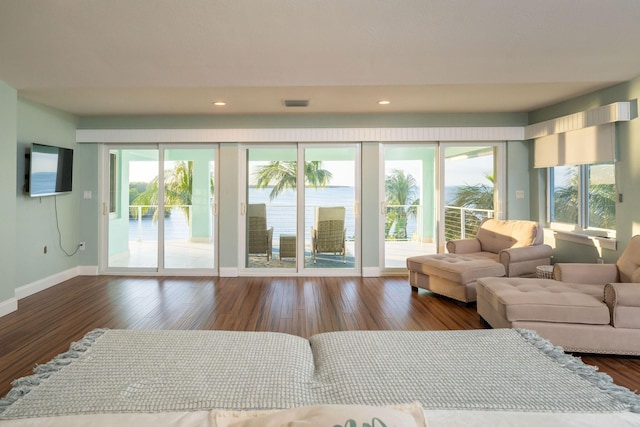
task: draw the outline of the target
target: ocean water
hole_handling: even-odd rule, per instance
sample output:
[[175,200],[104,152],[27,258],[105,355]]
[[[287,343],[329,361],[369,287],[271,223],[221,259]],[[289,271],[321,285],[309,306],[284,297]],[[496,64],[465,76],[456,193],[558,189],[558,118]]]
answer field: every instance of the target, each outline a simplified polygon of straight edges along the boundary
[[[296,234],[296,196],[292,190],[287,190],[273,200],[268,199],[272,188],[249,188],[248,197],[248,203],[265,203],[267,208],[267,219],[268,227],[274,226],[274,245],[278,245],[280,234]],[[310,228],[315,222],[315,206],[344,206],[346,210],[345,227],[347,231],[347,238],[352,239],[355,234],[355,218],[353,213],[354,195],[354,188],[336,186],[319,189],[307,189],[305,195],[306,199],[305,214],[305,235],[310,238]],[[165,238],[170,239],[188,239],[188,227],[181,210],[174,210],[169,217],[165,218]],[[140,227],[137,219],[130,219],[130,236],[136,236],[140,235],[143,240],[157,240],[157,224],[153,224],[150,217],[143,217]],[[407,229],[407,234],[410,238],[417,230],[417,218],[408,218]],[[455,189],[448,189],[445,193],[450,198]],[[368,214],[361,211],[362,216]],[[378,209],[373,214],[378,215]]]
[[31,194],[50,194],[56,192],[56,180],[57,172],[39,172],[31,175],[29,184]]
[[[352,239],[355,234],[355,224],[354,207],[355,193],[352,187],[335,186],[318,189],[305,189],[305,234],[310,239],[310,228],[315,224],[315,208],[319,206],[342,206],[346,208],[345,224],[347,239]],[[274,243],[278,239],[280,234],[296,234],[296,196],[293,190],[288,190],[282,193],[274,200],[268,199],[272,188],[249,188],[248,203],[265,203],[267,207],[267,219],[268,227],[274,226]],[[416,218],[408,218],[407,232],[409,236],[417,230]],[[361,211],[362,216],[367,214]],[[378,215],[378,209],[374,213]]]

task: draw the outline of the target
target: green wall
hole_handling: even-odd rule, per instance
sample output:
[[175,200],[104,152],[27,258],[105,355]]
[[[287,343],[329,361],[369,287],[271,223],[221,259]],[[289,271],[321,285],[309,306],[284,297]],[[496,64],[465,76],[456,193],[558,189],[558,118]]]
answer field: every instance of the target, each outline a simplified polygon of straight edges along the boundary
[[[623,203],[616,203],[616,223],[618,247],[617,251],[602,250],[606,262],[614,262],[627,245],[632,236],[640,233],[640,198],[637,190],[640,186],[640,121],[637,117],[637,105],[634,112],[636,118],[627,122],[617,122],[616,127],[619,160],[616,165],[617,181],[619,188],[619,192],[623,194]],[[640,76],[631,81],[579,97],[549,107],[534,111],[529,114],[530,123],[535,123],[622,101],[634,101],[634,106],[640,96]],[[577,261],[594,262],[598,255],[596,250],[588,246],[567,242],[560,242],[557,247],[554,255],[555,261]],[[536,170],[532,175],[531,188],[537,190],[532,205],[532,214],[544,221],[543,198],[545,189],[546,175],[541,171]]]
[[2,200],[2,207],[0,211],[0,265],[0,303],[14,298],[15,294],[17,253],[16,248],[17,233],[16,222],[16,193],[19,192],[17,182],[17,164],[20,160],[17,155],[16,147],[17,131],[17,91],[0,81],[0,149],[2,153],[0,157],[0,200]]
[[220,269],[237,267],[240,263],[238,255],[238,249],[239,245],[238,240],[239,233],[238,224],[238,218],[240,214],[239,175],[238,177],[239,152],[237,144],[227,143],[221,143],[219,153],[220,157],[219,166],[219,180],[220,184],[217,188],[218,193],[219,213],[219,265]]
[[[17,108],[17,144],[14,142],[18,154],[11,157],[14,162],[17,156],[18,188],[14,198],[16,202],[16,214],[15,227],[17,234],[15,250],[19,255],[15,262],[16,274],[16,288],[78,266],[79,254],[68,258],[60,248],[56,222],[56,199],[60,231],[62,236],[62,246],[70,253],[74,251],[80,239],[79,181],[80,170],[78,161],[74,161],[73,193],[46,197],[32,198],[22,192],[21,188],[24,183],[25,164],[24,159],[25,149],[33,142],[76,149],[75,135],[77,120],[74,116],[34,103],[18,99]],[[47,254],[44,253],[44,246],[47,246]]]
[[[530,141],[508,141],[507,146],[507,181],[506,190],[507,192],[505,200],[507,204],[505,212],[508,219],[521,220],[527,220],[531,218],[531,214],[530,197],[531,191],[529,187],[530,183],[530,146],[532,145]],[[524,198],[518,198],[515,196],[517,191],[524,191]]]
[[[99,246],[98,242],[100,233],[99,224],[100,217],[102,213],[100,208],[99,193],[99,168],[95,161],[99,156],[100,147],[98,145],[84,144],[77,144],[74,154],[76,169],[78,176],[74,183],[74,191],[79,199],[78,228],[78,239],[86,242],[86,250],[78,252],[80,265],[96,266],[99,252]],[[84,198],[84,191],[88,191],[92,194],[90,198]]]

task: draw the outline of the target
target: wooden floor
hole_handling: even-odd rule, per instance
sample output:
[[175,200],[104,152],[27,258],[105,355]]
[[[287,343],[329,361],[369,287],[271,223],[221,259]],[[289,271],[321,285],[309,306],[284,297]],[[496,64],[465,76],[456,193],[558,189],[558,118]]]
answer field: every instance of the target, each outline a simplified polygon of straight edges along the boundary
[[[248,331],[277,331],[307,337],[321,332],[345,330],[451,330],[484,328],[473,306],[465,307],[425,291],[412,293],[405,277],[381,278],[203,278],[89,276],[78,277],[21,300],[17,311],[0,318],[0,397],[8,393],[12,379],[31,374],[34,365],[46,362],[69,348],[69,344],[95,328],[130,329],[206,329]],[[636,390],[640,389],[640,358],[590,356],[582,355],[584,361],[611,375],[617,384]]]

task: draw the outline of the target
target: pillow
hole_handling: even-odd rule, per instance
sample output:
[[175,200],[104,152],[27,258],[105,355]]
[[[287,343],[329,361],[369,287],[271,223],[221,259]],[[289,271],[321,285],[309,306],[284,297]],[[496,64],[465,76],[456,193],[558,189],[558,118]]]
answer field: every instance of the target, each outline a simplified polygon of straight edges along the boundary
[[357,405],[325,405],[301,407],[280,411],[275,411],[246,413],[216,413],[216,427],[310,427],[314,426],[331,427],[361,427],[365,426],[378,427],[426,427],[426,422],[424,418],[424,412],[418,402],[412,404],[392,407]]

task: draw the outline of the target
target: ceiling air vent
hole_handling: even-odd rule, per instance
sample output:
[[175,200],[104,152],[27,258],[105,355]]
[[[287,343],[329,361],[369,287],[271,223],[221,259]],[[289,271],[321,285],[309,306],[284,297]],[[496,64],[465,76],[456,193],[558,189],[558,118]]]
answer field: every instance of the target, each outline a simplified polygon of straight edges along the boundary
[[285,107],[307,107],[309,104],[309,100],[290,100],[286,99],[282,101]]

